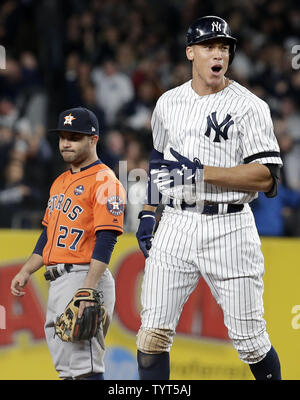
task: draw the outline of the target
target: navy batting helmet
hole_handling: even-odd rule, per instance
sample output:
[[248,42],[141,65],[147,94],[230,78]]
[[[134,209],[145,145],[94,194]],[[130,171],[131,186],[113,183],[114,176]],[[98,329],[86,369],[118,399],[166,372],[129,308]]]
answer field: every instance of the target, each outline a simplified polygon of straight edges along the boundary
[[225,38],[228,42],[230,46],[230,52],[229,63],[230,65],[234,57],[236,46],[237,38],[232,37],[230,28],[227,22],[221,18],[216,16],[206,16],[196,20],[189,28],[187,32],[186,39],[186,46],[190,46],[194,44],[200,43],[211,39],[220,38]]

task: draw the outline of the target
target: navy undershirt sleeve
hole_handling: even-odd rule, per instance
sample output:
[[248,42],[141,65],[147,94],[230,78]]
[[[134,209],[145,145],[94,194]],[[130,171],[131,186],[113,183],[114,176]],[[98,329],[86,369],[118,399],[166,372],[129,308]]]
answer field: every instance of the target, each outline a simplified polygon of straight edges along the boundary
[[117,241],[117,237],[119,234],[119,232],[112,230],[101,230],[96,232],[96,242],[92,256],[92,258],[103,262],[107,264],[109,264],[112,253],[115,245]]
[[45,226],[39,238],[33,251],[33,253],[37,254],[41,256],[42,256],[43,250],[47,242],[47,229]]
[[[117,237],[119,233],[117,231],[109,230],[100,230],[102,231],[97,231],[96,236],[97,238],[92,257],[93,258],[106,263],[109,264],[112,252],[117,241]],[[45,226],[39,238],[33,251],[33,253],[37,254],[42,256],[43,250],[46,244],[47,240],[47,229]]]

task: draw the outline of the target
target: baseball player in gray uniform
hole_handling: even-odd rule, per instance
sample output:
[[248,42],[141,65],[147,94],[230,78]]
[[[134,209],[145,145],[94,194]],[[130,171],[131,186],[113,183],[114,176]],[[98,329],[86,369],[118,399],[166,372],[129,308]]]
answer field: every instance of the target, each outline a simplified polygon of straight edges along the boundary
[[[149,165],[148,201],[139,215],[140,222],[137,234],[139,245],[146,258],[141,297],[141,325],[137,337],[137,356],[140,379],[170,379],[170,365],[169,354],[177,324],[184,305],[202,276],[222,309],[229,336],[242,361],[248,364],[256,380],[280,380],[281,374],[279,358],[269,339],[264,318],[263,293],[264,260],[254,219],[249,203],[257,197],[258,192],[264,192],[268,198],[277,194],[277,182],[282,164],[268,105],[244,87],[224,76],[234,57],[236,42],[226,21],[216,16],[207,16],[197,19],[187,31],[186,55],[192,66],[192,79],[180,86],[166,92],[158,99],[152,118],[153,144]],[[153,238],[156,205],[160,202],[166,203],[160,222]]]
[[[105,371],[104,360],[105,348],[104,339],[113,315],[115,300],[115,286],[114,279],[108,267],[112,253],[118,237],[123,231],[124,209],[126,198],[125,190],[110,169],[98,159],[96,146],[99,139],[99,123],[94,113],[82,106],[60,112],[57,129],[50,130],[59,135],[59,150],[65,162],[71,167],[57,177],[51,186],[49,200],[42,223],[44,228],[31,255],[11,282],[11,293],[15,296],[24,296],[26,285],[31,275],[45,265],[46,269],[45,278],[50,282],[45,325],[45,335],[54,366],[61,379],[103,380]],[[93,333],[94,322],[98,325],[99,317],[92,318],[97,297],[106,311],[106,317],[99,336]],[[70,302],[75,293],[78,301],[71,310]],[[87,299],[87,293],[96,293],[92,301]],[[78,318],[70,328],[69,324],[78,312]],[[66,313],[66,320],[61,320]]]

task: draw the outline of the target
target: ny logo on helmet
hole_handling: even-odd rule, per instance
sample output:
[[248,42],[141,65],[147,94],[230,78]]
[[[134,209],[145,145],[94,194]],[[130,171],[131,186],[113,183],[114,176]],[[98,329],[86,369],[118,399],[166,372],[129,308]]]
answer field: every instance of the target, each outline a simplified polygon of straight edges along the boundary
[[215,31],[221,31],[221,23],[219,22],[214,21],[213,23],[212,21],[212,29],[213,33]]
[[[228,138],[228,130],[230,126],[234,124],[234,122],[229,114],[227,114],[226,118],[219,124],[217,121],[216,116],[216,112],[214,112],[209,116],[207,118],[207,129],[205,133],[206,137],[210,137],[211,131],[212,128],[215,132],[214,142],[220,142],[220,135],[225,140],[229,139]],[[220,129],[223,128],[222,130]]]

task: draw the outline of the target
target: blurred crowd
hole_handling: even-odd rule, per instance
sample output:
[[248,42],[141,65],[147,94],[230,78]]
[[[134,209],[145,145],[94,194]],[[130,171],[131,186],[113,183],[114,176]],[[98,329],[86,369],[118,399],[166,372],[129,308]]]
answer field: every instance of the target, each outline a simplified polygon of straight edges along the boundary
[[49,188],[54,178],[66,168],[57,150],[57,137],[48,133],[48,129],[56,126],[59,112],[80,105],[91,109],[99,119],[101,130],[98,152],[101,160],[112,168],[138,201],[129,201],[125,218],[126,231],[135,232],[137,225],[137,215],[143,204],[148,158],[152,145],[150,122],[152,111],[159,96],[168,89],[181,84],[191,78],[190,66],[185,57],[185,36],[187,28],[195,18],[206,15],[219,15],[228,21],[238,42],[235,59],[227,75],[248,88],[269,104],[284,164],[278,196],[270,200],[260,196],[252,204],[260,234],[271,236],[300,236],[300,61],[294,51],[300,44],[300,10],[297,0],[233,0],[212,2],[195,0],[67,0],[61,1],[3,0],[0,5],[0,45],[6,49],[6,68],[0,71],[0,227],[27,228],[40,228],[41,217],[47,204]]

